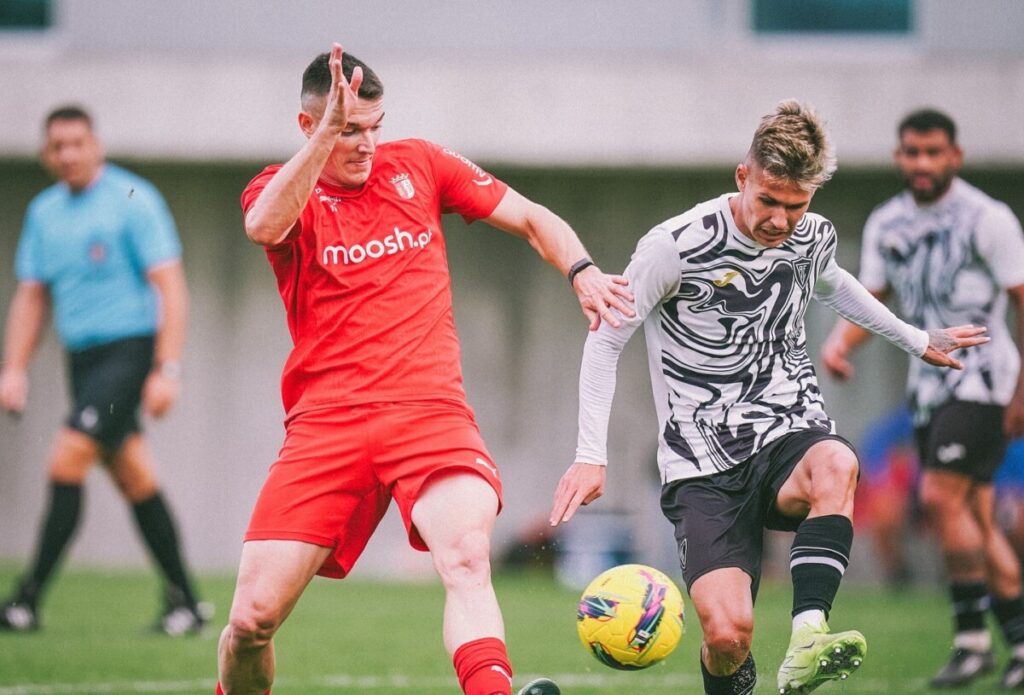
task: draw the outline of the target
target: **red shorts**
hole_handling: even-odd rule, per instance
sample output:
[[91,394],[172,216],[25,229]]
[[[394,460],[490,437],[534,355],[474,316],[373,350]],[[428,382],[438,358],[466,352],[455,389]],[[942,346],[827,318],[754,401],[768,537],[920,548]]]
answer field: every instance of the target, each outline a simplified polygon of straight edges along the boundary
[[470,471],[482,476],[495,490],[501,510],[502,488],[499,474],[484,444],[471,410],[461,403],[441,401],[414,401],[317,410],[300,414],[287,423],[284,444],[259,495],[244,540],[296,540],[334,549],[317,574],[342,579],[352,568],[394,497],[413,547],[424,551],[428,549],[412,523],[410,512],[429,478],[445,472]]

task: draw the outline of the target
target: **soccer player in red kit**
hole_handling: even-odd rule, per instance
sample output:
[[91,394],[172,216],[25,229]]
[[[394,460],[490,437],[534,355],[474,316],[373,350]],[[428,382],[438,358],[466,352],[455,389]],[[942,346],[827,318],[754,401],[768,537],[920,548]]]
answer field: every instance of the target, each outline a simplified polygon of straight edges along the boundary
[[[512,679],[501,614],[490,580],[490,536],[501,502],[501,477],[482,440],[463,388],[440,214],[454,212],[527,239],[543,258],[567,275],[593,330],[603,320],[618,326],[611,308],[631,317],[631,296],[622,277],[603,274],[591,261],[573,230],[550,210],[531,202],[454,151],[417,139],[378,144],[384,114],[382,85],[374,72],[335,44],[329,54],[319,55],[304,72],[298,123],[308,141],[285,165],[268,167],[251,181],[242,196],[247,237],[266,248],[286,310],[294,347],[283,371],[282,392],[286,415],[286,440],[258,498],[245,538],[230,619],[219,641],[219,693],[246,695],[267,692],[275,676],[272,638],[315,573],[342,579],[351,569],[393,498],[397,502],[413,548],[429,551],[446,592],[442,637],[466,695],[511,695]],[[543,677],[522,687],[521,695],[558,695],[558,686]]]

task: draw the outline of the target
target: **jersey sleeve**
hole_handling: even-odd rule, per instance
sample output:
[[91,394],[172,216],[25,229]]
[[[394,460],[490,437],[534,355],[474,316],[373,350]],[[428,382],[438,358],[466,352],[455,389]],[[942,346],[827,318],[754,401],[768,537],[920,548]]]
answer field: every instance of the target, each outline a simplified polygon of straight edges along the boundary
[[873,213],[868,219],[864,226],[862,242],[859,278],[860,283],[871,292],[882,292],[887,289],[888,283],[885,271],[885,263],[880,250],[881,236],[881,227],[877,213]]
[[147,269],[180,258],[182,249],[173,218],[161,194],[152,185],[138,185],[134,194],[129,199],[129,224],[128,231],[134,253],[141,267]]
[[427,146],[433,174],[437,187],[442,213],[459,213],[467,223],[490,216],[504,196],[508,188],[506,184],[487,172],[471,161],[455,151],[430,143],[423,143]]
[[678,252],[670,232],[656,227],[641,239],[629,265],[623,273],[629,280],[629,288],[634,293],[636,317],[629,318],[618,316],[623,325],[616,329],[603,321],[598,330],[590,334],[585,344],[581,368],[579,390],[578,441],[575,461],[600,465],[607,464],[607,435],[612,403],[616,386],[617,364],[622,351],[629,339],[650,313],[668,297],[677,293],[680,280]]
[[[282,165],[272,165],[267,167],[253,178],[247,185],[241,195],[240,200],[244,219],[269,182],[280,169]],[[302,229],[310,227],[312,223],[312,212],[308,202],[300,214],[296,224],[286,237],[279,242],[276,246],[284,245],[294,240]]]
[[912,356],[922,356],[929,346],[928,333],[902,321],[850,274],[839,266],[833,257],[816,281],[814,297],[849,321],[883,337]]
[[42,240],[42,231],[34,211],[34,206],[30,206],[27,212],[15,256],[15,273],[18,280],[24,282],[48,282],[44,266],[44,255],[41,250]]
[[1004,289],[1024,284],[1024,234],[1019,221],[1007,206],[1000,204],[986,207],[977,224],[975,245],[979,254],[989,267],[997,283]]

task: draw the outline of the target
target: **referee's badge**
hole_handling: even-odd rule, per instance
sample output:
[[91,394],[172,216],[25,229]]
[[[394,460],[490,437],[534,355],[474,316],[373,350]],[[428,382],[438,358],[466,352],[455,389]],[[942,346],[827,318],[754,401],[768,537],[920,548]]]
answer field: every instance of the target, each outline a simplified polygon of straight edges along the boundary
[[396,190],[403,199],[411,199],[415,196],[415,191],[411,180],[408,173],[401,173],[389,179],[389,180],[394,186]]

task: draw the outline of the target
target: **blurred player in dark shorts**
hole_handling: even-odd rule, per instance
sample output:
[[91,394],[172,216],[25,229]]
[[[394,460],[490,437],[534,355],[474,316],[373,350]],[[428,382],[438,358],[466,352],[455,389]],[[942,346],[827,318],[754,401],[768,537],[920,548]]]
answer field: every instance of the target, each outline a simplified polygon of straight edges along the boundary
[[[920,502],[940,540],[954,615],[953,649],[948,661],[931,680],[932,687],[962,687],[994,669],[994,654],[984,615],[991,608],[1012,654],[1000,681],[1005,688],[1024,687],[1024,602],[1019,561],[995,521],[995,497],[992,479],[1009,439],[1024,434],[1024,377],[1020,369],[1020,352],[1024,344],[1024,238],[1020,223],[1006,204],[993,199],[958,176],[963,160],[955,123],[947,114],[929,108],[910,113],[898,124],[895,160],[907,188],[875,208],[865,225],[860,275],[862,284],[882,299],[894,291],[906,321],[928,330],[953,322],[986,326],[992,341],[965,353],[963,372],[952,372],[912,362],[908,384],[921,464]],[[823,348],[823,365],[836,376],[847,379],[853,372],[847,356],[869,336],[850,323],[838,323]],[[1006,314],[1011,305],[1016,317],[1016,336],[1007,327]]]

